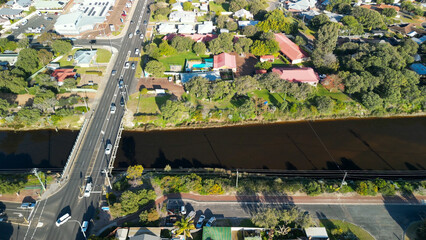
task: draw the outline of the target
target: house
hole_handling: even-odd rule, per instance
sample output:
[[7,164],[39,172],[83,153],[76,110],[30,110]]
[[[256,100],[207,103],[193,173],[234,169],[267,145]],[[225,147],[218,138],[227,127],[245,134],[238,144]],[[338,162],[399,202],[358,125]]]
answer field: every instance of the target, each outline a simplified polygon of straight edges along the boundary
[[3,62],[8,62],[10,66],[13,66],[16,62],[18,58],[18,54],[17,53],[7,54],[3,54],[5,53],[1,54],[0,55],[0,61]]
[[174,24],[162,23],[158,26],[158,30],[157,28],[159,34],[161,34],[176,33],[177,31],[176,26]]
[[237,67],[236,61],[236,57],[237,56],[226,53],[222,53],[218,55],[216,55],[214,56],[213,63],[213,69],[214,71],[227,70],[231,70],[236,73]]
[[267,61],[272,62],[274,62],[275,57],[272,55],[265,55],[260,57],[260,62],[262,62],[262,63]]
[[195,12],[183,11],[173,11],[175,12],[171,12],[169,16],[169,21],[175,22],[179,22],[192,23],[196,22],[196,14]]
[[67,2],[68,1],[52,0],[35,0],[33,4],[34,7],[38,10],[52,10],[56,9],[59,10],[64,8]]
[[259,21],[251,20],[249,21],[238,21],[238,25],[240,29],[242,29],[248,26],[253,26],[257,25]]
[[417,33],[416,31],[412,31],[406,34],[406,35],[410,37],[414,37],[418,34]]
[[70,78],[74,78],[74,79],[79,76],[77,75],[76,71],[75,73],[73,68],[69,68],[65,69],[58,69],[54,70],[50,77],[54,78],[57,82],[58,86],[62,86],[63,84],[65,79]]
[[283,34],[278,32],[275,36],[276,41],[279,43],[280,51],[289,59],[292,64],[295,64],[300,63],[309,59],[309,57],[307,53]]
[[0,16],[1,18],[14,19],[20,16],[23,11],[23,10],[18,9],[2,8],[0,10]]
[[415,63],[410,66],[410,67],[413,71],[422,76],[426,75],[426,66],[424,66],[424,64],[419,63]]
[[336,22],[336,23],[340,22],[343,17],[344,17],[344,15],[331,12],[325,11],[324,10],[324,14],[328,16],[331,22]]
[[30,0],[15,0],[13,1],[9,1],[5,4],[8,6],[9,6],[14,9],[20,9],[18,10],[28,11],[30,6],[31,6],[32,1]]
[[194,26],[189,24],[185,24],[183,25],[178,25],[178,33],[185,34],[192,34],[196,31],[194,31]]
[[174,11],[183,11],[183,7],[182,3],[178,2],[175,3],[171,5],[171,10]]
[[309,10],[315,8],[317,1],[318,0],[301,0],[294,2],[290,2],[288,5],[288,10],[294,12],[301,12]]
[[253,19],[253,14],[252,14],[248,11],[244,9],[239,9],[241,10],[236,11],[233,15],[234,18],[238,18]]
[[208,34],[212,33],[214,28],[213,23],[212,21],[204,21],[203,24],[198,24],[197,27],[197,33],[200,34]]
[[416,43],[420,45],[425,41],[426,41],[426,35],[424,36],[423,36],[420,38],[412,38],[412,40],[416,42]]
[[182,73],[178,74],[180,75],[181,82],[184,84],[189,81],[194,77],[203,77],[209,80],[210,81],[215,81],[219,79],[220,79],[220,73],[216,71],[212,71],[208,72],[196,72],[186,73]]
[[401,11],[399,10],[401,9],[397,6],[384,4],[379,4],[381,5],[376,6],[378,5],[375,6],[376,9],[381,10],[388,8],[392,8],[397,12]]
[[310,20],[316,16],[321,14],[321,13],[315,10],[310,9],[312,10],[301,12],[300,14],[304,19],[309,20]]
[[92,61],[95,59],[97,50],[95,49],[91,50],[87,49],[83,49],[81,50],[77,50],[74,55],[73,57],[74,59],[74,64],[78,66],[85,67],[89,67]]
[[319,81],[319,76],[311,67],[297,68],[296,68],[274,67],[276,68],[272,68],[272,72],[279,74],[280,78],[287,81],[292,82],[303,83],[307,83],[313,86],[317,85]]
[[201,3],[200,7],[200,11],[203,11],[208,12],[209,10],[209,4],[205,2],[206,3]]
[[308,228],[305,228],[306,237],[309,239],[314,240],[329,240],[329,238],[325,227],[312,227]]
[[389,29],[395,32],[400,33],[404,35],[406,35],[414,31],[418,34],[422,35],[426,34],[426,31],[421,29],[417,28],[416,27],[414,24],[410,23],[411,24],[403,24],[390,26]]

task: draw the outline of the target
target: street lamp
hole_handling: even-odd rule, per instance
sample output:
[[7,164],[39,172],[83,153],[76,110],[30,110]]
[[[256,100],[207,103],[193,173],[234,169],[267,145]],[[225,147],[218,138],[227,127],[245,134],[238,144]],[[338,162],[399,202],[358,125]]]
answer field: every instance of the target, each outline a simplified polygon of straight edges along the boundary
[[85,239],[87,239],[87,238],[81,224],[78,220],[72,219],[71,219],[67,222],[72,222],[70,221],[77,222],[79,224],[81,231]]

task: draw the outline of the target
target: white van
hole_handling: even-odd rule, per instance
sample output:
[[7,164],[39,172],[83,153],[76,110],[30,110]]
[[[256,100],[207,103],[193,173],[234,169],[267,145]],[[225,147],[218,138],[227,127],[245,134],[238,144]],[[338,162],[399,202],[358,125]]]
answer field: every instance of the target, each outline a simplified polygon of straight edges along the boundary
[[59,218],[56,222],[56,226],[58,227],[66,222],[71,219],[71,216],[67,213],[65,214]]

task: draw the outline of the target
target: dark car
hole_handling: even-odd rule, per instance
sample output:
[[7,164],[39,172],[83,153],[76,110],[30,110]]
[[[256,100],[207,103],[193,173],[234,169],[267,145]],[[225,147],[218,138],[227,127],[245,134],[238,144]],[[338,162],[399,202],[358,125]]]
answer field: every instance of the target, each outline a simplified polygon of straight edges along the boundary
[[122,96],[120,100],[120,104],[123,108],[125,104],[125,102],[124,97]]
[[136,34],[137,36],[140,32],[140,30],[136,30]]
[[145,25],[147,25],[147,21],[145,19],[143,23]]

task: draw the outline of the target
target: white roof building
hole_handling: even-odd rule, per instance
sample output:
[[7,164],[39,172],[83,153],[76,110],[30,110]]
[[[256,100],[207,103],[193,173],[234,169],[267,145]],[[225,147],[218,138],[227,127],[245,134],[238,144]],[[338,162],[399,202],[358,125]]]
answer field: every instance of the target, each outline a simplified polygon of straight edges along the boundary
[[317,1],[318,0],[299,0],[299,1],[291,3],[288,4],[288,10],[291,11],[295,11],[300,12],[307,11],[307,10],[315,8]]
[[310,227],[304,229],[307,237],[310,239],[327,240],[329,239],[327,232],[325,227]]
[[204,11],[208,12],[209,10],[209,4],[207,3],[201,3],[200,7],[200,11]]
[[171,24],[163,23],[159,25],[157,31],[161,34],[176,33],[177,31],[177,30],[174,24]]
[[181,25],[178,25],[178,33],[185,34],[191,34],[195,33],[194,26],[189,24],[185,24]]
[[204,23],[202,24],[198,24],[198,26],[197,33],[200,34],[207,34],[212,33],[214,28],[213,23],[212,21],[204,21]]
[[89,30],[93,30],[96,25],[105,22],[107,14],[111,7],[114,6],[115,0],[76,0],[74,4],[70,9],[70,13],[60,16],[57,20],[54,26],[55,30],[60,34],[65,35],[78,35],[84,32]]
[[253,17],[253,15],[248,11],[244,9],[241,9],[237,11],[233,14],[234,17],[241,18],[252,19]]
[[196,14],[195,12],[183,11],[175,11],[170,13],[169,18],[170,21],[179,22],[192,23],[196,22]]
[[38,10],[42,10],[59,9],[63,9],[68,1],[62,0],[64,1],[56,0],[51,0],[53,1],[47,0],[35,0],[33,6]]
[[183,8],[182,3],[178,2],[175,3],[171,5],[171,10],[174,11],[183,11]]

